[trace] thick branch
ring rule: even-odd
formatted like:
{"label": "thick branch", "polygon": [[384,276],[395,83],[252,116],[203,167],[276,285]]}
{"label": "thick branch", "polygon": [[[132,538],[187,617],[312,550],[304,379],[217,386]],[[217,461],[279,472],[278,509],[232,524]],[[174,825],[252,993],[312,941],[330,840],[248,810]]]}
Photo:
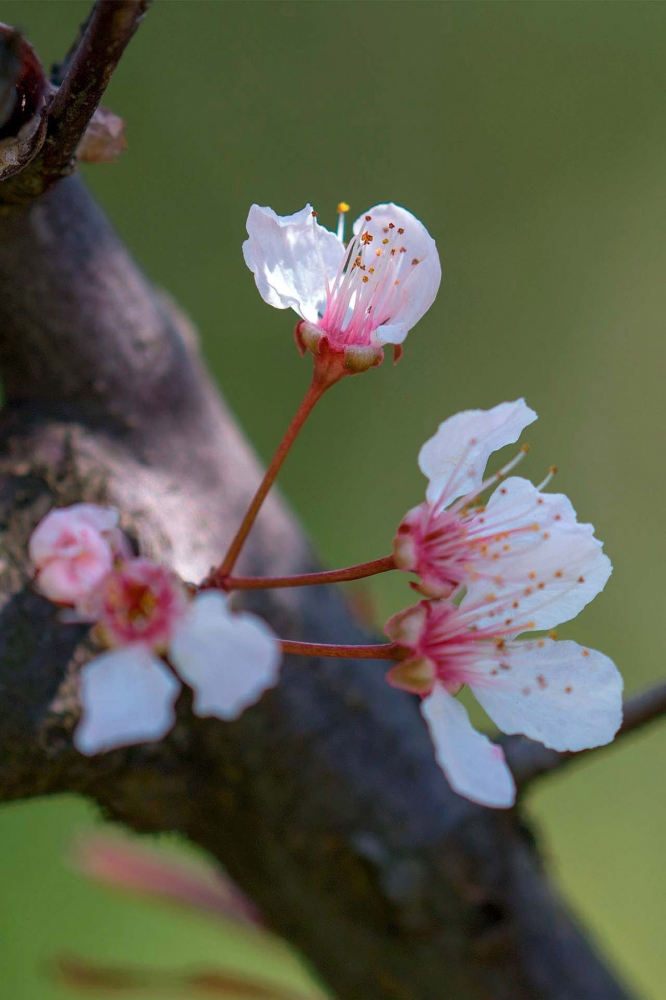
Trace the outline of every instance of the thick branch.
{"label": "thick branch", "polygon": [[[612,747],[615,743],[577,753],[561,753],[550,749],[525,737],[509,737],[502,742],[507,759],[519,789],[523,791],[538,778],[561,770],[572,763],[587,760],[591,754],[597,754]],[[616,738],[616,742],[666,715],[666,683],[647,690],[625,702],[623,713],[623,723]]]}

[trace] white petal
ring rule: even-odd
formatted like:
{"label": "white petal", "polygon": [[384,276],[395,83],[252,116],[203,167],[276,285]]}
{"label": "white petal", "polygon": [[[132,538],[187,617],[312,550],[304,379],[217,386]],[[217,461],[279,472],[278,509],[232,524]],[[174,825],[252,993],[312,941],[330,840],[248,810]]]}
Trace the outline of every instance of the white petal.
{"label": "white petal", "polygon": [[120,747],[161,739],[170,730],[175,720],[174,706],[180,689],[179,683],[163,662],[142,645],[131,645],[102,654],[82,667],[80,678],[80,693],[83,715],[74,735],[75,746],[82,754],[91,755]]}
{"label": "white petal", "polygon": [[489,456],[498,449],[517,440],[525,427],[537,419],[537,414],[528,407],[522,398],[514,402],[505,402],[489,410],[472,410],[459,413],[440,424],[436,434],[423,445],[419,454],[419,467],[430,481],[426,493],[428,501],[433,504],[441,501],[447,505],[460,496],[474,490],[481,485]]}
{"label": "white petal", "polygon": [[[391,319],[375,331],[379,343],[399,344],[403,341],[407,333],[429,309],[435,299],[441,280],[441,265],[435,241],[420,221],[407,210],[391,203],[375,205],[355,221],[353,231],[356,236],[364,229],[373,236],[374,245],[380,246],[389,222],[405,231],[399,238],[406,249],[405,259],[419,261],[404,281],[397,306],[391,310]],[[371,216],[371,221],[367,222],[367,216]]]}
{"label": "white petal", "polygon": [[384,345],[388,344],[393,345],[398,345],[403,343],[409,331],[415,323],[399,323],[391,322],[378,327],[375,332],[376,339],[379,344]]}
{"label": "white petal", "polygon": [[437,761],[454,791],[463,796],[482,805],[497,808],[507,808],[513,805],[515,798],[515,787],[512,775],[506,763],[502,749],[472,727],[467,712],[462,704],[448,693],[442,685],[436,685],[431,695],[422,702],[421,711],[427,723],[435,749]]}
{"label": "white petal", "polygon": [[281,660],[280,642],[264,620],[248,612],[231,612],[226,599],[219,593],[208,591],[196,597],[183,621],[178,627],[170,648],[170,657],[180,675],[194,690],[194,711],[201,716],[213,716],[226,720],[238,718],[245,708],[255,703],[266,689],[276,684]]}
{"label": "white petal", "polygon": [[[574,509],[566,496],[539,492],[528,480],[511,476],[493,493],[484,512],[475,522],[471,537],[478,530],[491,536],[491,542],[471,555],[472,571],[479,577],[469,581],[463,608],[480,603],[490,594],[497,599],[488,605],[490,618],[496,618],[498,607],[503,618],[508,614],[517,624],[532,621],[531,629],[548,629],[573,618],[603,589],[612,571],[612,565],[602,550],[602,544],[594,537],[592,525],[577,523]],[[490,624],[489,615],[478,619],[481,626]],[[502,601],[509,602],[502,610]]]}
{"label": "white petal", "polygon": [[480,664],[476,680],[468,680],[478,701],[501,730],[509,734],[521,733],[558,751],[577,751],[611,742],[622,722],[622,677],[611,660],[599,651],[585,649],[572,641],[545,640],[509,643],[501,654],[505,666],[495,677],[489,672],[498,666],[490,658],[483,669]]}
{"label": "white petal", "polygon": [[268,304],[281,309],[292,308],[303,318],[315,324],[324,310],[326,301],[326,282],[334,278],[344,255],[344,246],[337,236],[318,224],[310,205],[306,205],[301,211],[289,216],[278,216],[271,208],[252,205],[247,222],[248,239],[242,244],[245,262],[254,275],[258,290]]}

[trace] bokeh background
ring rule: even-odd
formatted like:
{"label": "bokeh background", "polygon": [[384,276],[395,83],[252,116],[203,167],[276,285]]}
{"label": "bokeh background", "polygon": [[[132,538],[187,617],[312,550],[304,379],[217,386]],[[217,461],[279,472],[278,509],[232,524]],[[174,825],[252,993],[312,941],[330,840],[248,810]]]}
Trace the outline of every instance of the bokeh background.
{"label": "bokeh background", "polygon": [[[646,2],[212,2],[157,0],[119,69],[104,102],[128,121],[129,149],[117,164],[87,168],[88,181],[148,274],[172,293],[198,324],[211,368],[260,454],[266,459],[305,389],[309,364],[297,357],[291,337],[295,317],[264,306],[241,259],[245,216],[253,200],[289,214],[310,200],[331,227],[338,200],[350,201],[353,215],[380,201],[393,200],[417,213],[438,241],[445,276],[436,305],[409,338],[404,361],[342,384],[320,407],[287,465],[281,484],[328,563],[340,565],[384,555],[402,513],[421,499],[424,484],[416,466],[416,450],[442,419],[461,408],[488,406],[524,395],[542,418],[527,434],[533,450],[521,471],[539,480],[552,462],[560,467],[556,487],[571,495],[582,519],[593,520],[616,567],[606,593],[563,632],[614,656],[631,691],[663,676],[666,543],[663,512],[665,395],[666,233],[666,4]],[[102,822],[79,800],[57,799],[0,808],[0,951],[2,995],[15,1000],[69,1000],[75,995],[49,982],[47,965],[53,954],[72,950],[96,959],[170,966],[232,963],[303,981],[294,959],[261,955],[236,931],[109,895],[77,878],[65,860],[72,835]],[[666,839],[666,732],[659,726],[534,791],[529,805],[566,895],[624,977],[644,998],[663,999],[666,976],[664,843]],[[2,0],[0,18],[25,29],[46,64],[62,57],[88,5],[77,0]],[[404,581],[380,578],[364,589],[379,619],[410,602]]]}

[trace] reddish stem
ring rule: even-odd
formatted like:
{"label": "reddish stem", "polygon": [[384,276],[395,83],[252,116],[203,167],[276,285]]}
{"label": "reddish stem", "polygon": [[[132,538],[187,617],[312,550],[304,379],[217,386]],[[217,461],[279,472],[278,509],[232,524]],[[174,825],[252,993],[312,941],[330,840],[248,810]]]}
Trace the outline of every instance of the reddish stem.
{"label": "reddish stem", "polygon": [[281,646],[284,653],[317,657],[342,658],[400,660],[404,654],[404,648],[394,643],[388,643],[369,645],[340,645],[302,642],[287,640],[281,640]]}
{"label": "reddish stem", "polygon": [[229,591],[296,587],[309,585],[330,584],[351,581],[365,578],[392,570],[396,568],[394,556],[390,555],[382,558],[337,570],[325,571],[281,577],[228,577],[224,582],[224,589]]}
{"label": "reddish stem", "polygon": [[321,397],[332,382],[318,379],[316,373],[299,407],[276,450],[259,487],[252,500],[240,526],[220,566],[212,572],[204,584],[205,587],[216,586],[225,586],[225,582],[232,570],[264,501],[274,482],[291,448],[306,420]]}

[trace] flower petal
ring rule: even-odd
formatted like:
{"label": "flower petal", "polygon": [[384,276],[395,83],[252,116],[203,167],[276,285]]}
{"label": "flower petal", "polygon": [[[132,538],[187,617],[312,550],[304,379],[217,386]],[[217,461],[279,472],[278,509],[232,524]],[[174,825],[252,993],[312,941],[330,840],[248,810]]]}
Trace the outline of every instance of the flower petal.
{"label": "flower petal", "polygon": [[479,663],[475,678],[468,678],[468,682],[479,702],[500,729],[508,734],[521,733],[558,751],[576,751],[609,743],[614,737],[622,721],[622,677],[612,661],[602,653],[584,648],[572,641],[546,640],[508,643],[500,653],[505,667],[497,672],[497,662],[490,657],[484,664]]}
{"label": "flower petal", "polygon": [[460,496],[476,489],[481,485],[489,456],[498,449],[517,440],[525,427],[537,419],[536,413],[528,407],[523,399],[512,402],[505,402],[489,410],[469,410],[454,415],[440,425],[435,435],[424,444],[419,453],[419,468],[430,480],[426,493],[428,501],[433,504],[440,502],[447,505]]}
{"label": "flower petal", "polygon": [[85,605],[87,600],[110,572],[113,566],[111,549],[100,536],[92,534],[85,542],[87,548],[74,558],[55,558],[47,562],[37,574],[35,582],[36,589],[45,597],[55,603],[77,607]]}
{"label": "flower petal", "polygon": [[420,221],[406,209],[391,203],[383,203],[375,206],[359,217],[354,224],[353,231],[356,236],[363,230],[373,236],[373,245],[380,248],[389,224],[405,231],[399,236],[409,263],[417,262],[403,281],[398,300],[391,303],[390,318],[376,329],[375,336],[380,344],[400,344],[410,330],[431,306],[436,296],[441,280],[441,265],[435,241]]}
{"label": "flower petal", "polygon": [[74,735],[74,744],[81,753],[91,755],[121,747],[161,739],[171,728],[175,719],[174,707],[180,688],[179,683],[163,662],[142,645],[132,645],[101,654],[83,667],[80,676],[80,695],[83,713]]}
{"label": "flower petal", "polygon": [[413,322],[403,322],[399,323],[393,322],[393,316],[391,323],[386,323],[379,326],[374,332],[378,344],[382,345],[399,345],[403,343],[407,335],[410,330],[427,310],[432,302],[429,302],[427,306],[422,310]]}
{"label": "flower petal", "polygon": [[33,564],[38,567],[67,547],[63,535],[71,536],[70,545],[76,545],[77,537],[82,527],[92,528],[97,535],[103,535],[114,530],[118,526],[119,515],[117,510],[92,504],[81,503],[51,510],[37,526],[29,541],[29,556]]}
{"label": "flower petal", "polygon": [[342,242],[317,222],[310,205],[306,205],[301,211],[289,216],[278,216],[271,208],[252,205],[247,222],[248,239],[242,244],[245,262],[254,275],[258,290],[268,304],[281,309],[292,308],[304,319],[315,324],[325,309],[327,283],[335,277],[345,252]]}
{"label": "flower petal", "polygon": [[473,728],[463,705],[438,684],[430,696],[422,702],[421,711],[426,721],[434,744],[437,760],[452,788],[459,794],[479,804],[496,808],[507,808],[513,805],[515,798],[515,785],[501,748]]}
{"label": "flower petal", "polygon": [[201,716],[213,716],[225,720],[236,719],[250,705],[254,704],[265,690],[277,682],[281,656],[279,641],[265,621],[249,612],[231,613],[226,599],[219,593],[209,591],[198,595],[192,603],[185,618],[178,627],[170,648],[170,656],[179,674],[194,690],[194,711]]}
{"label": "flower petal", "polygon": [[548,629],[573,618],[603,589],[612,571],[611,562],[602,550],[602,544],[594,537],[592,524],[578,524],[574,510],[566,495],[542,493],[527,480],[511,476],[492,494],[481,518],[476,518],[467,538],[473,541],[476,534],[490,540],[471,553],[470,564],[473,571],[462,606],[464,610],[489,598],[489,614],[478,619],[480,627],[488,626],[498,614],[510,616],[517,624],[531,622],[530,629]]}

